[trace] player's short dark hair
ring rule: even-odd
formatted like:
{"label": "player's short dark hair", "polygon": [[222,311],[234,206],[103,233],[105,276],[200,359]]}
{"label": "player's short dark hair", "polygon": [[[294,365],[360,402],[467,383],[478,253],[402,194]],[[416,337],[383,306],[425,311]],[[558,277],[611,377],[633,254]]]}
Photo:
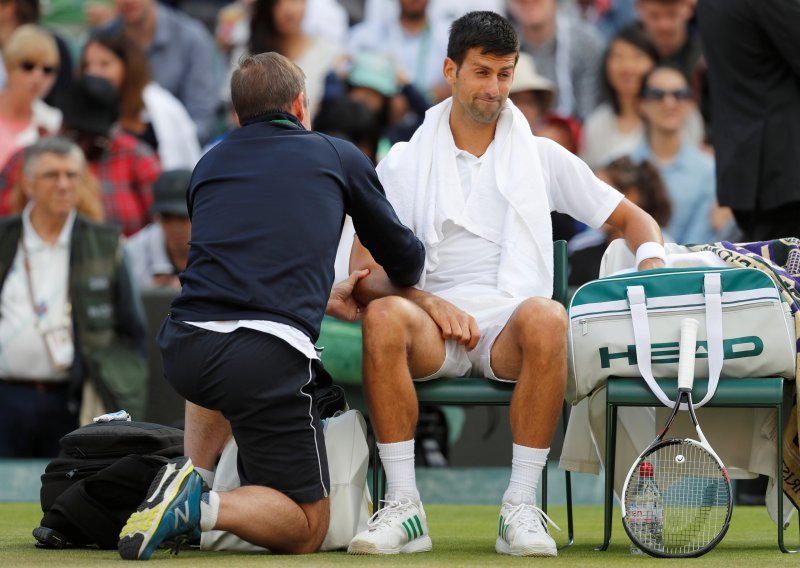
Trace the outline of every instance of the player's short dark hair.
{"label": "player's short dark hair", "polygon": [[454,21],[451,26],[447,50],[447,57],[454,61],[459,68],[462,64],[468,51],[473,48],[479,48],[482,54],[490,54],[500,56],[512,54],[518,55],[520,46],[519,40],[515,30],[508,20],[496,13],[489,11],[472,11]]}

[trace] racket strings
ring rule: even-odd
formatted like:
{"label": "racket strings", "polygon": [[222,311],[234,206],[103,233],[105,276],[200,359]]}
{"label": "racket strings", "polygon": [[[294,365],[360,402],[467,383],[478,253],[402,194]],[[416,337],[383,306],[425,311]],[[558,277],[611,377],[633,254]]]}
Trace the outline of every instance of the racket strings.
{"label": "racket strings", "polygon": [[[731,502],[730,487],[726,474],[715,459],[699,445],[686,441],[677,441],[657,448],[642,460],[652,464],[653,477],[660,500],[658,505],[659,513],[652,523],[628,522],[628,527],[640,546],[669,555],[688,555],[703,549],[713,542],[727,527]],[[642,467],[640,463],[629,484],[625,497],[627,510],[634,508],[647,497],[642,494],[647,488],[646,477],[640,475]],[[647,492],[652,495],[652,488]]]}

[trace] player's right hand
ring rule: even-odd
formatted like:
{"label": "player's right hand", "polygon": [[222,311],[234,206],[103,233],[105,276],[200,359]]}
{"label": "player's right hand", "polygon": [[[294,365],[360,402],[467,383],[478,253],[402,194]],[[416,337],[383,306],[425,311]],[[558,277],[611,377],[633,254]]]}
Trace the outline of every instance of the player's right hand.
{"label": "player's right hand", "polygon": [[443,340],[452,339],[466,347],[467,351],[471,351],[477,344],[480,338],[480,331],[474,317],[447,301],[434,295],[427,294],[414,300],[433,320],[441,330]]}

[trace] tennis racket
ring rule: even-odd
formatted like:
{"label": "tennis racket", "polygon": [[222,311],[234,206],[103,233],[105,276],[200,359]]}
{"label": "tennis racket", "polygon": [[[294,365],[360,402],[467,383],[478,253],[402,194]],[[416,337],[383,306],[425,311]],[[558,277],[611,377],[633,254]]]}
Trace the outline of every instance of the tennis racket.
{"label": "tennis racket", "polygon": [[[724,536],[729,526],[732,510],[732,493],[728,474],[720,459],[708,443],[700,427],[694,410],[691,392],[694,380],[694,364],[698,321],[687,317],[681,323],[677,400],[665,425],[650,446],[640,455],[627,475],[622,492],[622,515],[624,527],[630,539],[643,551],[655,557],[698,557],[711,550]],[[684,398],[699,440],[679,438],[664,438],[679,410]]]}

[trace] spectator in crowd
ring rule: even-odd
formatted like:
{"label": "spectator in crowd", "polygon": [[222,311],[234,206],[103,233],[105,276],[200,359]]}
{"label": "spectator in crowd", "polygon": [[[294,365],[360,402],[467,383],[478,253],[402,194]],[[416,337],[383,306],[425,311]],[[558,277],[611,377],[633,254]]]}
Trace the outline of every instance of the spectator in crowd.
{"label": "spectator in crowd", "polygon": [[178,274],[186,268],[191,232],[191,227],[186,200],[186,195],[191,177],[191,170],[170,170],[161,174],[154,187],[154,201],[150,211],[155,221],[129,238],[126,243],[126,248],[130,261],[135,283],[140,290],[155,287],[169,287],[180,289]]}
{"label": "spectator in crowd", "polygon": [[640,20],[655,46],[659,56],[658,62],[671,64],[679,68],[687,78],[691,76],[695,66],[702,56],[702,45],[697,34],[690,31],[689,22],[693,18],[695,0],[637,0],[637,9]]}
{"label": "spectator in crowd", "polygon": [[[651,215],[661,228],[665,241],[672,240],[663,229],[668,225],[671,213],[671,204],[663,180],[656,167],[647,160],[636,163],[628,157],[622,157],[613,161],[598,171],[598,177],[621,192],[625,197]],[[588,229],[569,240],[569,270],[568,285],[578,286],[598,277],[603,254],[611,241],[622,237],[621,233],[611,225],[605,224],[599,229]]]}
{"label": "spectator in crowd", "polygon": [[365,102],[350,97],[342,97],[323,104],[320,111],[314,119],[313,130],[349,141],[362,151],[373,163],[377,165],[377,153],[382,131],[379,113]]}
{"label": "spectator in crowd", "polygon": [[[601,168],[613,159],[628,154],[644,142],[644,130],[638,100],[643,78],[654,66],[658,60],[658,55],[648,35],[641,26],[635,24],[620,32],[611,42],[603,58],[602,84],[606,100],[597,107],[586,119],[584,132],[585,136],[580,155],[591,168]],[[684,138],[698,145],[703,141],[704,128],[702,119],[696,107],[691,107],[684,126]]]}
{"label": "spectator in crowd", "polygon": [[526,53],[520,53],[514,74],[514,78],[509,93],[509,97],[526,118],[532,129],[535,133],[537,125],[541,119],[549,110],[553,102],[555,88],[553,82],[537,73],[535,62],[532,56]]}
{"label": "spectator in crowd", "polygon": [[642,143],[643,137],[642,119],[638,107],[638,100],[642,79],[655,65],[658,57],[656,50],[646,33],[640,26],[635,24],[624,29],[612,39],[603,57],[601,81],[606,99],[585,119],[585,142],[580,154],[581,158],[592,168],[600,168],[612,158],[627,154]]}
{"label": "spectator in crowd", "polygon": [[591,24],[600,31],[606,41],[610,41],[619,31],[636,21],[637,17],[634,0],[573,0],[572,4],[582,19]]}
{"label": "spectator in crowd", "polygon": [[583,119],[597,106],[598,80],[603,42],[603,38],[595,28],[566,11],[559,13],[556,0],[508,0],[508,10],[518,28],[522,43],[522,51],[529,53],[535,58],[537,71],[556,85],[555,109],[559,114]]}
{"label": "spectator in crowd", "polygon": [[564,116],[554,113],[548,113],[542,119],[535,130],[535,135],[548,138],[556,142],[571,153],[577,155],[581,146],[582,140],[582,128],[580,122],[572,116]]}
{"label": "spectator in crowd", "polygon": [[[552,235],[548,212],[556,208],[596,227],[607,220],[621,229],[630,248],[639,249],[639,269],[663,266],[663,246],[656,222],[612,188],[598,180],[583,162],[552,142],[532,135],[526,119],[507,99],[520,45],[510,22],[492,12],[470,12],[453,23],[443,69],[453,96],[429,110],[421,128],[408,144],[396,144],[377,169],[388,198],[403,221],[413,228],[426,247],[426,270],[413,288],[390,283],[383,270],[357,242],[353,247],[352,268],[370,268],[370,274],[358,282],[353,295],[367,307],[363,322],[365,391],[387,480],[386,503],[364,531],[354,536],[347,551],[356,554],[392,554],[431,551],[432,544],[415,479],[414,435],[419,409],[412,380],[446,376],[481,376],[516,383],[511,403],[512,465],[510,482],[502,500],[495,544],[497,553],[521,556],[557,556],[556,544],[547,530],[548,517],[536,505],[536,491],[561,411],[567,371],[566,340],[568,321],[563,307],[552,299]],[[408,531],[408,519],[414,519],[416,531]]]}
{"label": "spectator in crowd", "polygon": [[447,27],[442,23],[432,20],[427,16],[428,0],[399,0],[400,14],[394,18],[380,18],[359,24],[352,28],[347,49],[351,55],[368,52],[380,53],[394,60],[399,69],[418,90],[424,94],[429,103],[437,102],[449,96],[449,90],[442,76],[442,62],[446,54],[447,36]]}
{"label": "spectator in crowd", "polygon": [[339,0],[308,0],[306,9],[302,23],[303,32],[312,37],[323,38],[337,47],[337,49],[341,49],[345,46],[349,29],[349,23],[347,11]]}
{"label": "spectator in crowd", "polygon": [[688,114],[693,106],[691,90],[687,79],[679,68],[667,65],[658,65],[644,78],[639,98],[646,134],[645,142],[631,153],[633,160],[649,160],[657,166],[665,182],[672,205],[672,218],[666,229],[678,244],[692,244],[712,242],[715,235],[712,225],[711,217],[715,204],[715,172],[713,157],[703,152],[693,143],[685,139],[683,128]]}
{"label": "spectator in crowd", "polygon": [[302,24],[306,10],[306,0],[256,0],[250,25],[249,50],[251,54],[274,51],[287,57],[299,66],[306,76],[307,94],[312,117],[316,114],[325,91],[325,77],[333,68],[335,60],[340,53],[339,47],[320,37],[309,36],[303,31]]}
{"label": "spectator in crowd", "polygon": [[54,83],[59,63],[57,46],[51,34],[42,28],[32,24],[26,24],[17,28],[3,46],[3,61],[7,76],[6,85],[0,92],[0,168],[17,149],[33,143],[43,134],[54,133],[60,128],[62,117],[61,111],[50,106],[43,102],[42,98],[50,89]]}
{"label": "spectator in crowd", "polygon": [[[39,0],[0,0],[0,49],[18,27],[27,24],[38,24],[40,16]],[[52,33],[57,45],[59,57],[59,63],[55,82],[44,98],[45,102],[52,106],[60,107],[60,100],[69,87],[72,81],[72,69],[70,49],[66,42],[59,35]],[[5,86],[6,78],[6,72],[0,56],[0,89]]]}
{"label": "spectator in crowd", "polygon": [[182,103],[168,91],[150,79],[147,61],[141,49],[129,38],[121,34],[98,33],[91,37],[84,46],[80,66],[81,74],[102,77],[112,84],[117,93],[119,104],[120,128],[144,142],[158,155],[163,169],[193,168],[201,154],[195,125]]}
{"label": "spectator in crowd", "polygon": [[375,157],[375,164],[380,160],[394,143],[408,140],[420,124],[428,107],[428,103],[424,96],[408,79],[389,57],[383,54],[374,52],[362,52],[348,59],[344,69],[335,74],[329,74],[326,89],[326,100],[335,100],[343,96],[364,104],[374,112],[380,127],[380,136]]}
{"label": "spectator in crowd", "polygon": [[761,0],[755,2],[736,0],[702,0],[698,7],[698,18],[708,65],[717,167],[717,193],[720,203],[731,207],[737,223],[744,233],[744,241],[763,240],[800,235],[800,160],[797,155],[800,144],[800,4],[796,2]]}
{"label": "spectator in crowd", "polygon": [[[505,0],[430,0],[427,14],[431,21],[444,26],[449,29],[450,24],[456,19],[470,11],[483,10],[488,10],[498,13],[503,13],[505,6]],[[395,20],[401,11],[399,3],[395,1],[389,2],[382,0],[363,0],[363,20],[369,22]]]}
{"label": "spectator in crowd", "polygon": [[[152,185],[160,173],[159,161],[149,147],[115,126],[117,115],[117,100],[113,87],[103,78],[92,76],[81,76],[65,97],[63,134],[76,142],[83,152],[90,172],[99,183],[104,215],[107,221],[119,227],[125,235],[130,235],[142,228],[149,221],[148,213],[152,200]],[[16,182],[21,171],[23,154],[21,150],[11,158],[0,175],[0,212],[13,210],[14,202],[6,193]]]}
{"label": "spectator in crowd", "polygon": [[145,52],[153,79],[180,100],[196,125],[197,134],[202,144],[214,135],[218,96],[218,81],[215,71],[214,41],[201,22],[154,0],[114,0],[120,16],[102,29],[112,34],[124,33],[130,38]]}
{"label": "spectator in crowd", "polygon": [[[146,332],[140,301],[133,288],[117,231],[94,223],[76,213],[79,180],[86,165],[80,148],[62,137],[48,137],[26,148],[23,171],[25,191],[32,200],[21,215],[0,220],[0,272],[3,282],[0,297],[0,457],[55,457],[59,451],[59,439],[85,421],[98,408],[89,408],[87,376],[107,409],[123,408],[136,415],[144,409]],[[87,401],[78,419],[82,400]]]}

